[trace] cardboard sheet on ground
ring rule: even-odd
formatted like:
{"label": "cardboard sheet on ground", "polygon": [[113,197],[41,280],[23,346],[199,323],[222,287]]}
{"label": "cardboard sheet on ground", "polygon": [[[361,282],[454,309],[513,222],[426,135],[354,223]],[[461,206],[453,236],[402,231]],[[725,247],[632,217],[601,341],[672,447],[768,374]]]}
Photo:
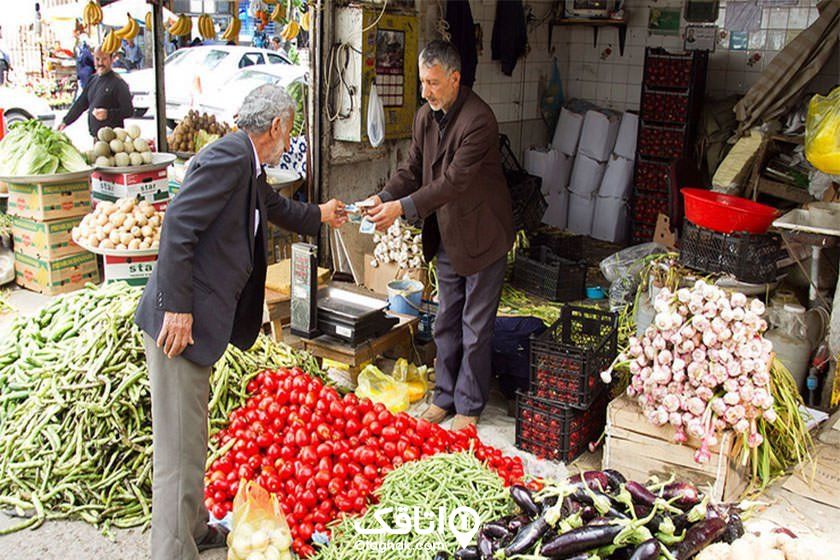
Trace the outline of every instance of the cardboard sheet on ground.
{"label": "cardboard sheet on ground", "polygon": [[816,468],[806,466],[795,473],[784,483],[784,488],[796,494],[827,505],[840,509],[840,446],[821,444],[815,448],[815,458]]}

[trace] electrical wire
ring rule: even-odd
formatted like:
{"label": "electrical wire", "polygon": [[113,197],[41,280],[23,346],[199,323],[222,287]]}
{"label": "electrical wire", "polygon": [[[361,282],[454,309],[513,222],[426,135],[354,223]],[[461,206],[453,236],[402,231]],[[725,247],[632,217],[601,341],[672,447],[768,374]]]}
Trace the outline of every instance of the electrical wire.
{"label": "electrical wire", "polygon": [[376,20],[367,27],[362,29],[361,32],[362,34],[377,26],[384,14],[388,4],[388,0],[385,0],[381,11],[379,15]]}

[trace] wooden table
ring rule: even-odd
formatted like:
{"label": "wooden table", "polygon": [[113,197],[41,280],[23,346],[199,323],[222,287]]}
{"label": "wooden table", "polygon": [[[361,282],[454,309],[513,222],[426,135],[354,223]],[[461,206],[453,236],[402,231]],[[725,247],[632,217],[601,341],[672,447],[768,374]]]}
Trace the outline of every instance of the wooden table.
{"label": "wooden table", "polygon": [[266,288],[265,291],[265,304],[268,310],[269,320],[271,327],[271,333],[275,340],[279,342],[284,338],[282,332],[284,326],[290,324],[290,303],[291,299],[289,295]]}
{"label": "wooden table", "polygon": [[397,317],[400,321],[389,332],[375,339],[370,340],[358,346],[354,347],[344,341],[329,335],[322,335],[312,339],[300,339],[302,348],[317,357],[329,359],[346,364],[350,367],[350,371],[354,376],[358,374],[361,365],[374,360],[378,356],[388,351],[393,351],[402,357],[408,357],[410,352],[412,339],[419,323],[419,317],[390,313],[389,315]]}

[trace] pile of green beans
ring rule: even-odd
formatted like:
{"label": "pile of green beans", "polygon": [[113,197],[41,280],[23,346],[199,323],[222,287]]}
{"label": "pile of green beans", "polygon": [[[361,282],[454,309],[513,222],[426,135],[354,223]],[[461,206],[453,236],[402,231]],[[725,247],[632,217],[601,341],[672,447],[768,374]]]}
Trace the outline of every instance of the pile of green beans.
{"label": "pile of green beans", "polygon": [[503,287],[498,313],[501,315],[511,315],[527,317],[530,316],[539,318],[548,326],[552,325],[560,316],[562,312],[563,304],[549,302],[528,294],[506,283]]}
{"label": "pile of green beans", "polygon": [[[150,391],[141,332],[132,321],[141,290],[122,283],[109,283],[100,287],[92,286],[54,299],[35,316],[17,318],[0,345],[0,507],[24,518],[22,522],[0,531],[0,535],[29,527],[34,528],[49,519],[81,519],[104,528],[148,525],[150,517],[152,450]],[[209,423],[211,435],[226,424],[229,412],[245,403],[247,382],[263,368],[299,366],[314,374],[318,370],[314,360],[262,335],[247,353],[231,346],[212,371]]]}
{"label": "pile of green beans", "polygon": [[[378,517],[384,519],[390,528],[399,527],[394,515],[400,510],[413,517],[414,508],[433,514],[437,530],[439,508],[443,507],[446,516],[462,505],[475,509],[482,523],[498,519],[513,511],[513,504],[501,478],[475,458],[471,452],[436,455],[419,461],[407,463],[387,474],[381,487],[375,492],[379,502],[369,507],[362,517],[343,516],[332,528],[332,541],[317,552],[316,560],[396,560],[434,557],[437,550],[447,550],[450,554],[459,548],[456,537],[447,527],[441,534],[437,531],[424,535],[414,530],[404,534],[361,535],[355,525],[366,530],[381,529]],[[423,520],[423,526],[430,525],[431,521]]]}

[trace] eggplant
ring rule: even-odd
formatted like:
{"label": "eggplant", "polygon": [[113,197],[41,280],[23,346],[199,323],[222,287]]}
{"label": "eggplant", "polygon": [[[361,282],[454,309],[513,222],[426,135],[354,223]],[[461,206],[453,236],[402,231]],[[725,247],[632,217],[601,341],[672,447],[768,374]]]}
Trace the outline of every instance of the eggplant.
{"label": "eggplant", "polygon": [[676,498],[674,502],[677,506],[683,509],[688,509],[701,502],[701,496],[699,491],[693,484],[686,482],[676,482],[666,485],[663,489],[663,497],[670,501]]}
{"label": "eggplant", "polygon": [[549,496],[544,499],[539,503],[541,513],[545,513],[545,511],[557,504],[558,496]]}
{"label": "eggplant", "polygon": [[587,506],[580,510],[581,519],[585,522],[583,523],[588,523],[598,516],[598,513],[593,506]]}
{"label": "eggplant", "polygon": [[659,542],[655,537],[639,544],[633,551],[632,555],[630,556],[630,560],[655,560],[660,556],[661,546]]}
{"label": "eggplant", "polygon": [[482,532],[492,539],[499,539],[503,540],[511,537],[512,534],[505,525],[498,522],[491,522],[483,525]]}
{"label": "eggplant", "polygon": [[540,551],[541,555],[553,558],[566,558],[570,556],[612,544],[613,540],[623,529],[623,525],[615,524],[594,525],[590,524],[564,533],[552,540],[544,543]]}
{"label": "eggplant", "polygon": [[467,547],[456,551],[454,556],[455,560],[480,560],[480,555],[478,549],[475,545],[471,545]]}
{"label": "eggplant", "polygon": [[686,514],[679,515],[673,516],[671,518],[674,524],[675,528],[675,533],[677,534],[681,532],[687,528],[690,524],[688,518]]}
{"label": "eggplant", "polygon": [[603,471],[586,471],[574,476],[569,477],[569,482],[575,485],[585,485],[593,490],[603,491],[607,489],[609,485],[609,478]]}
{"label": "eggplant", "polygon": [[643,504],[652,507],[656,504],[657,496],[643,485],[635,481],[629,481],[625,483],[625,487],[630,494],[634,503]]}
{"label": "eggplant", "polygon": [[528,524],[530,520],[526,515],[520,515],[522,516],[517,516],[510,520],[507,524],[507,528],[510,532],[515,533],[522,527]]}
{"label": "eggplant", "polygon": [[568,517],[581,510],[583,506],[576,500],[572,499],[572,497],[570,496],[565,497],[561,506],[561,519]]}
{"label": "eggplant", "polygon": [[442,550],[437,552],[433,559],[434,560],[450,560],[450,556],[448,552],[444,550]]}
{"label": "eggplant", "polygon": [[522,527],[520,529],[512,541],[508,544],[504,550],[504,554],[509,557],[515,554],[522,554],[532,548],[549,529],[549,525],[543,517],[538,517],[537,519]]}
{"label": "eggplant", "polygon": [[601,472],[606,476],[611,490],[615,491],[619,490],[620,486],[627,481],[625,477],[619,472],[615,470],[611,469],[606,469]]}
{"label": "eggplant", "polygon": [[726,524],[726,529],[721,537],[721,541],[731,544],[736,540],[742,537],[745,533],[743,523],[738,513],[733,511],[730,514]]}
{"label": "eggplant", "polygon": [[493,541],[483,530],[479,532],[477,540],[477,547],[481,560],[490,560],[495,552],[495,547]]}
{"label": "eggplant", "polygon": [[532,518],[537,517],[540,513],[540,509],[536,504],[530,491],[525,487],[521,485],[514,485],[510,487],[510,493],[513,500],[522,511],[524,513]]}
{"label": "eggplant", "polygon": [[687,560],[693,557],[710,544],[717,540],[723,534],[726,529],[726,522],[717,516],[716,518],[708,519],[699,522],[687,530],[684,540],[679,544],[674,553],[676,560]]}

